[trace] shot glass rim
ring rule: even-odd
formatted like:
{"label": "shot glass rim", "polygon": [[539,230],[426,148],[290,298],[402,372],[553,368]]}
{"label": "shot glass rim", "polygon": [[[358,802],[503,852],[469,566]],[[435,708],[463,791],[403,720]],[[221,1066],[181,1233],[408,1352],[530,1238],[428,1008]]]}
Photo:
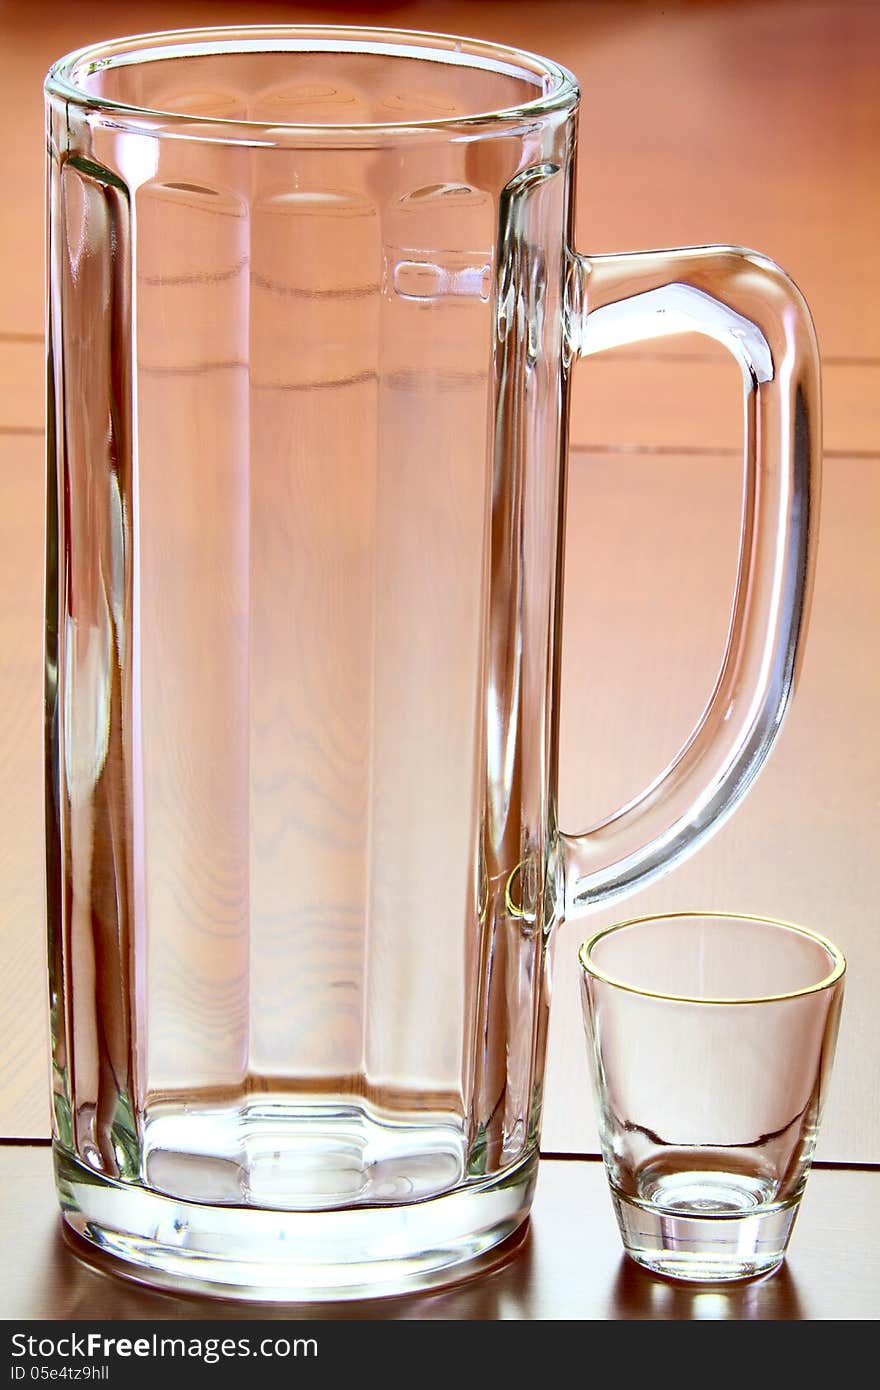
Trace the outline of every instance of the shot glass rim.
{"label": "shot glass rim", "polygon": [[[217,138],[231,143],[267,132],[294,138],[315,135],[342,139],[347,136],[392,137],[403,132],[473,130],[577,109],[581,88],[571,71],[555,60],[523,48],[468,36],[382,25],[334,25],[315,22],[291,25],[263,23],[193,27],[124,35],[89,44],[65,54],[51,64],[44,83],[46,93],[103,115],[150,123],[159,118],[168,126],[218,132]],[[475,60],[468,65],[495,72],[516,65],[542,79],[545,86],[520,104],[459,115],[412,120],[332,123],[320,122],[258,121],[164,110],[91,94],[78,82],[79,73],[85,64],[91,73],[99,66],[149,61],[154,48],[167,48],[169,56],[189,58],[211,50],[210,44],[230,52],[269,51],[273,45],[304,43],[310,36],[314,42],[339,43],[338,51],[380,52],[388,47],[430,50],[437,62],[443,53],[459,53]]]}
{"label": "shot glass rim", "polygon": [[[677,912],[650,914],[632,918],[597,931],[580,945],[578,956],[581,971],[613,987],[635,995],[677,1003],[712,1006],[769,1004],[804,997],[827,990],[844,977],[847,965],[843,952],[829,938],[807,927],[782,919],[747,913],[690,910]],[[792,990],[760,995],[717,997],[682,994],[646,989],[607,973],[591,957],[592,950],[603,938],[628,928],[662,922],[698,918],[755,923],[796,933],[819,945],[830,954],[833,964],[829,973],[814,983]]]}

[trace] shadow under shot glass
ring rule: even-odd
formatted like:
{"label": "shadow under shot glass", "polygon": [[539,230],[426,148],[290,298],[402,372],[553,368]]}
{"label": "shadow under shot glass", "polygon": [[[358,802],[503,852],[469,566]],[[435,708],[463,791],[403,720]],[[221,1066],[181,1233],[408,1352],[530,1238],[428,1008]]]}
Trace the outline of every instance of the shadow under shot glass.
{"label": "shadow under shot glass", "polygon": [[603,1156],[625,1251],[638,1263],[660,1275],[696,1281],[726,1281],[768,1273],[783,1260],[811,1163],[830,1075],[843,995],[844,956],[832,943],[811,931],[781,922],[726,914],[680,914],[631,921],[599,932],[580,947],[582,994]]}

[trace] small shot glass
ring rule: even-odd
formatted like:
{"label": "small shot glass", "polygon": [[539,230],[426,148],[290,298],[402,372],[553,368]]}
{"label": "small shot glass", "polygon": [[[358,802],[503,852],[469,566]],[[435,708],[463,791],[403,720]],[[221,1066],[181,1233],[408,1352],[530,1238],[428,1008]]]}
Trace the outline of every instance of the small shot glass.
{"label": "small shot glass", "polygon": [[639,1264],[664,1277],[705,1282],[736,1280],[769,1273],[783,1261],[807,1178],[829,1081],[843,996],[845,957],[829,940],[799,926],[748,916],[694,913],[634,920],[596,933],[580,949],[582,994],[601,1144],[624,1249]]}

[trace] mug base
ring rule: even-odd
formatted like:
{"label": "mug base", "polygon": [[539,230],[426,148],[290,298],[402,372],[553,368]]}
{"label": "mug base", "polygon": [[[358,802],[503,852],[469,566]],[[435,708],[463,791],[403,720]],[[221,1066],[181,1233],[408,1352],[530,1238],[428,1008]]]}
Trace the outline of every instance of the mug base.
{"label": "mug base", "polygon": [[720,1215],[702,1216],[696,1213],[666,1210],[633,1200],[612,1188],[611,1195],[625,1251],[634,1261],[654,1274],[677,1280],[705,1283],[729,1282],[767,1275],[779,1267],[783,1261],[799,1205],[797,1200],[741,1215]]}
{"label": "mug base", "polygon": [[182,1293],[256,1302],[305,1303],[394,1296],[442,1286],[490,1269],[507,1253],[507,1245],[528,1216],[537,1175],[538,1151],[493,1178],[422,1202],[316,1211],[294,1211],[201,1204],[172,1197],[103,1176],[56,1145],[55,1171],[66,1235],[77,1254],[106,1271],[146,1285]]}

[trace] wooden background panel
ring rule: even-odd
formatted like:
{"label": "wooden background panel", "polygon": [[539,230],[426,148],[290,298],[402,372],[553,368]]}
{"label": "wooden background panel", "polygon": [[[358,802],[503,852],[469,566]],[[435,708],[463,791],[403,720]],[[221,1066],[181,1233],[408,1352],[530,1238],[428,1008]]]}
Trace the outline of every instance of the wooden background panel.
{"label": "wooden background panel", "polygon": [[[727,353],[694,355],[671,348],[665,351],[629,349],[591,357],[576,368],[572,393],[571,440],[572,448],[701,449],[741,450],[742,429],[741,372]],[[823,363],[823,419],[825,456],[880,455],[880,365]],[[45,352],[41,336],[0,334],[0,428],[33,431],[42,427],[44,411]]]}
{"label": "wooden background panel", "polygon": [[0,711],[3,715],[0,742],[0,980],[0,1134],[19,1137],[46,1134],[49,1124],[44,910],[42,753],[43,485],[44,444],[40,435],[0,435]]}
{"label": "wooden background panel", "polygon": [[[880,784],[880,745],[875,730],[880,694],[880,653],[875,636],[880,600],[880,472],[875,462],[839,459],[826,469],[815,595],[800,686],[774,752],[746,799],[712,841],[665,879],[625,901],[562,928],[557,947],[544,1144],[548,1150],[595,1151],[597,1142],[589,1101],[577,982],[577,946],[586,933],[626,916],[690,909],[739,910],[800,921],[834,938],[846,953],[850,967],[836,1072],[819,1151],[825,1160],[875,1162],[880,1158],[880,1017],[875,1006],[880,933],[876,901],[878,788]],[[733,460],[699,457],[576,457],[571,468],[562,710],[560,820],[569,829],[590,825],[638,792],[674,755],[708,695],[724,639],[731,590],[739,487]]]}
{"label": "wooden background panel", "polygon": [[45,373],[45,352],[42,336],[18,334],[4,335],[0,330],[0,430],[28,433],[42,432],[44,420]]}
{"label": "wooden background panel", "polygon": [[[571,445],[588,449],[600,446],[665,450],[710,448],[738,452],[742,447],[742,390],[740,369],[720,346],[716,355],[692,356],[671,345],[693,340],[684,337],[671,341],[667,353],[635,348],[591,357],[575,368],[572,396]],[[824,447],[826,460],[838,456],[877,455],[880,450],[880,364],[841,364],[823,362],[822,382]]]}
{"label": "wooden background panel", "polygon": [[[808,649],[801,685],[779,745],[748,798],[715,840],[668,878],[625,904],[635,912],[708,907],[747,910],[803,920],[839,940],[852,965],[835,1088],[820,1150],[826,1158],[875,1161],[880,1150],[877,1066],[880,1038],[873,988],[880,938],[873,889],[876,870],[876,812],[880,762],[873,726],[880,690],[880,663],[874,638],[880,586],[875,540],[880,516],[880,471],[860,459],[837,461],[826,473],[822,539]],[[573,459],[569,513],[560,814],[568,828],[594,823],[642,787],[673,756],[699,713],[720,659],[732,583],[740,486],[738,464],[712,456],[638,456]],[[0,761],[0,820],[4,827],[0,879],[5,918],[0,961],[7,983],[0,1018],[0,1132],[28,1135],[46,1132],[43,1000],[39,634],[42,577],[34,556],[41,534],[42,482],[39,438],[2,439],[3,528],[2,707],[8,711]],[[576,988],[576,946],[590,924],[568,923],[558,945],[545,1141],[550,1150],[593,1150],[596,1140],[586,1100],[586,1076]],[[594,918],[597,926],[622,915],[619,905]]]}
{"label": "wooden background panel", "polygon": [[[742,429],[741,376],[738,367],[723,349],[697,355],[673,346],[664,351],[655,344],[649,349],[628,349],[592,357],[576,368],[572,393],[571,447],[606,447],[674,450],[680,448],[740,450]],[[880,365],[823,363],[824,444],[826,456],[880,454]],[[45,352],[41,335],[5,335],[0,331],[0,427],[32,431],[41,427],[44,413]]]}
{"label": "wooden background panel", "polygon": [[824,354],[880,357],[880,322],[872,307],[877,275],[875,249],[880,220],[880,185],[877,168],[880,104],[876,99],[880,7],[868,0],[736,0],[709,4],[641,4],[617,6],[617,24],[591,38],[592,6],[575,6],[583,22],[572,21],[567,61],[582,79],[583,95],[577,249],[587,252],[726,241],[755,248],[774,258],[795,278],[812,305]]}
{"label": "wooden background panel", "polygon": [[[758,246],[793,272],[814,309],[825,363],[827,473],[814,621],[801,691],[776,753],[744,806],[713,842],[673,876],[607,915],[699,904],[801,916],[840,938],[853,963],[837,1078],[823,1143],[825,1157],[880,1161],[876,1097],[877,1036],[868,984],[880,961],[880,939],[872,893],[877,857],[876,645],[880,342],[876,241],[880,220],[880,106],[875,97],[880,6],[855,0],[665,3],[426,3],[346,7],[256,3],[248,5],[248,20],[374,22],[475,33],[547,52],[573,67],[584,87],[578,211],[579,250],[604,250],[725,239]],[[721,651],[734,552],[739,465],[717,451],[738,447],[738,373],[709,346],[682,339],[581,364],[574,385],[573,440],[601,451],[572,465],[562,793],[566,824],[593,819],[633,792],[673,753],[701,707]],[[0,1134],[44,1134],[47,1111],[43,1013],[41,727],[42,451],[38,435],[42,389],[43,72],[58,53],[114,33],[241,20],[241,6],[192,0],[17,5],[0,1],[0,74],[16,126],[9,134],[0,227],[0,458],[0,710],[0,926],[0,966],[8,983],[0,1007]],[[580,927],[570,923],[559,943],[545,1141],[552,1149],[593,1148],[573,965]]]}
{"label": "wooden background panel", "polygon": [[[875,313],[880,194],[876,165],[880,118],[876,93],[880,6],[866,0],[721,0],[703,4],[676,0],[599,0],[450,3],[444,0],[352,6],[252,3],[246,7],[248,22],[372,22],[472,34],[542,51],[572,67],[583,87],[577,228],[580,251],[608,251],[724,240],[753,246],[778,260],[795,277],[814,309],[823,350],[829,356],[880,358],[880,317]],[[7,140],[0,253],[13,272],[0,278],[0,328],[37,331],[42,329],[42,77],[52,60],[74,47],[119,33],[210,23],[241,23],[241,5],[174,0],[69,5],[60,0],[24,4],[0,3],[0,69],[7,110],[15,113],[15,138]]]}

